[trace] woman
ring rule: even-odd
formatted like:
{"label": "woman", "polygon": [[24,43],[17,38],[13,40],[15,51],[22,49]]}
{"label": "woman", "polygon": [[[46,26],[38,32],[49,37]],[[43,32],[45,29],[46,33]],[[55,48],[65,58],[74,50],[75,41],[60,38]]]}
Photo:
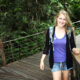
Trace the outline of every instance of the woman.
{"label": "woman", "polygon": [[55,19],[55,24],[53,28],[53,32],[52,36],[53,40],[51,43],[50,38],[49,29],[47,30],[46,39],[45,47],[41,58],[40,65],[40,69],[43,70],[44,70],[44,60],[47,54],[50,52],[49,59],[49,64],[51,69],[53,80],[69,80],[69,73],[71,69],[73,69],[72,53],[72,52],[76,54],[79,54],[79,51],[76,47],[75,41],[74,38],[72,24],[71,26],[70,19],[68,13],[64,10],[60,10]]}

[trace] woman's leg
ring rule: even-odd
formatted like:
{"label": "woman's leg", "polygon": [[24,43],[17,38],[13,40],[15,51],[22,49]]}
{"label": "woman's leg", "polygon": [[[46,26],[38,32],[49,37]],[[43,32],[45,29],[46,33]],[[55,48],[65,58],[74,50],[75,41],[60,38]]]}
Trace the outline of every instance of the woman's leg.
{"label": "woman's leg", "polygon": [[61,71],[55,71],[57,72],[52,72],[52,74],[53,80],[61,80]]}
{"label": "woman's leg", "polygon": [[63,70],[62,73],[62,80],[69,80],[69,75],[70,71],[68,70]]}

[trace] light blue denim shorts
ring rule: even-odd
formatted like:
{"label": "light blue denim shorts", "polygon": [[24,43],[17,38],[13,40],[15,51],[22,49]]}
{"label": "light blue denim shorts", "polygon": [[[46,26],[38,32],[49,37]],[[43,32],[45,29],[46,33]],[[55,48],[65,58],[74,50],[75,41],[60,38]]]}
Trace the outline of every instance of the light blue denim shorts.
{"label": "light blue denim shorts", "polygon": [[54,62],[54,64],[51,70],[51,72],[54,72],[64,70],[70,70],[74,68],[72,67],[68,69],[67,68],[66,62]]}

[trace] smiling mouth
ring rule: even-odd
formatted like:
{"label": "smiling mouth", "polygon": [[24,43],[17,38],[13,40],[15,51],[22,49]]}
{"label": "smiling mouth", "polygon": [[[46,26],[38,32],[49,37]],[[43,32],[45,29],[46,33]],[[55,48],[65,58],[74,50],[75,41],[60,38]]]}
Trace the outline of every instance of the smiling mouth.
{"label": "smiling mouth", "polygon": [[63,25],[63,23],[59,23],[62,25]]}

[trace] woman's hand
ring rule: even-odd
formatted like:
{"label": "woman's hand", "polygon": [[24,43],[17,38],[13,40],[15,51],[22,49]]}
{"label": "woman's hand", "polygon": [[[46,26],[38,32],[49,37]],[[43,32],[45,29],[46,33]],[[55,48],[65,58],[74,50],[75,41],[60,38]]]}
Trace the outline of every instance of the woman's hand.
{"label": "woman's hand", "polygon": [[44,61],[41,61],[40,64],[40,69],[43,70],[44,70]]}
{"label": "woman's hand", "polygon": [[46,56],[46,54],[43,54],[41,58],[40,65],[40,69],[43,70],[44,70],[44,60]]}
{"label": "woman's hand", "polygon": [[77,48],[73,48],[72,50],[74,54],[79,55],[80,53],[79,49]]}

